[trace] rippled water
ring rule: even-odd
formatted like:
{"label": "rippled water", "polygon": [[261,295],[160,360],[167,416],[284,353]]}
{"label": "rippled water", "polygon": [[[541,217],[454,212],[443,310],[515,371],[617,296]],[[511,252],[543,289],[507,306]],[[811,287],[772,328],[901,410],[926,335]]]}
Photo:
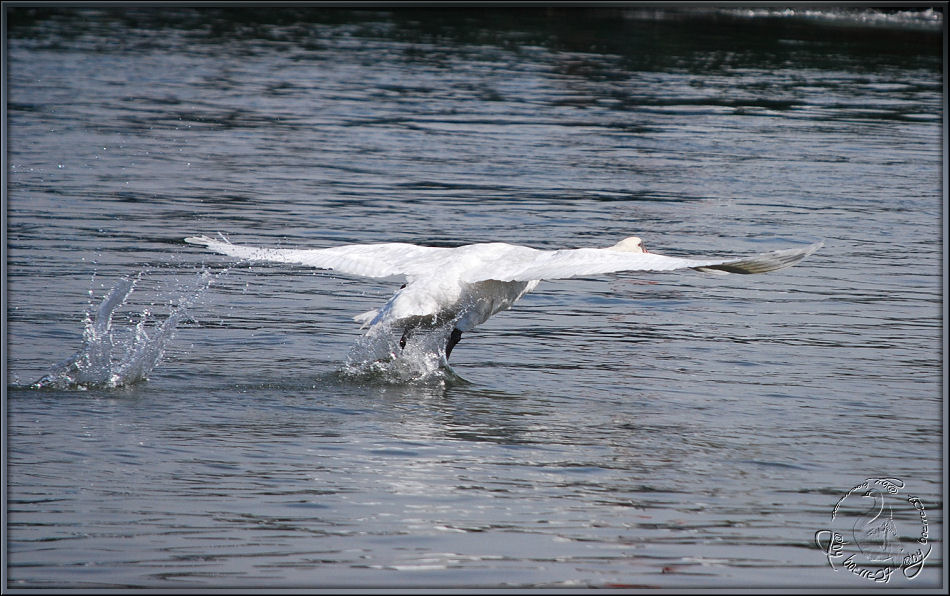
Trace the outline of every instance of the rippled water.
{"label": "rippled water", "polygon": [[[867,587],[868,581],[842,568],[836,574],[815,541],[839,499],[868,478],[898,478],[925,505],[933,551],[918,578],[892,577],[892,587],[930,587],[942,582],[941,217],[942,58],[940,13],[673,11],[222,9],[85,10],[8,8],[7,395],[7,579],[11,587],[736,587]],[[183,243],[185,235],[220,233],[245,244],[320,247],[349,242],[399,241],[440,245],[502,240],[542,248],[609,245],[634,233],[653,251],[677,255],[741,255],[823,239],[826,247],[794,269],[767,275],[627,274],[543,283],[532,295],[463,338],[451,358],[463,381],[406,384],[344,374],[345,359],[360,334],[350,317],[383,303],[399,282],[357,279],[293,266],[236,264]],[[98,307],[121,280],[134,280],[134,291],[111,314],[107,372],[137,345],[161,349],[162,360],[137,383],[30,385],[88,347]],[[894,506],[901,544],[910,552],[921,528],[917,510]]]}

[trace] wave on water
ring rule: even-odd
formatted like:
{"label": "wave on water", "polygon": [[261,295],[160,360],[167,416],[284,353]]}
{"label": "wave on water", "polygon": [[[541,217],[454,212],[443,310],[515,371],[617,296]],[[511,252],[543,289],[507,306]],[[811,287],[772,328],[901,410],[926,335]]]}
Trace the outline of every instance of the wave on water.
{"label": "wave on water", "polygon": [[744,8],[739,7],[719,9],[724,13],[734,16],[750,18],[783,18],[804,19],[831,24],[880,27],[939,29],[943,21],[943,13],[932,8],[915,7],[897,8],[879,8],[847,7],[825,8],[814,7],[782,8],[770,8],[756,7]]}
{"label": "wave on water", "polygon": [[145,379],[159,364],[178,324],[189,316],[188,309],[196,305],[216,278],[228,271],[226,270],[213,274],[203,269],[191,282],[176,290],[177,296],[168,302],[170,310],[165,319],[159,322],[153,316],[150,308],[146,307],[138,315],[138,321],[124,326],[115,324],[114,315],[126,302],[143,276],[142,271],[137,276],[121,278],[102,300],[94,312],[87,311],[81,349],[71,357],[58,364],[47,374],[28,386],[34,389],[50,388],[83,390],[97,388],[116,388],[130,385]]}

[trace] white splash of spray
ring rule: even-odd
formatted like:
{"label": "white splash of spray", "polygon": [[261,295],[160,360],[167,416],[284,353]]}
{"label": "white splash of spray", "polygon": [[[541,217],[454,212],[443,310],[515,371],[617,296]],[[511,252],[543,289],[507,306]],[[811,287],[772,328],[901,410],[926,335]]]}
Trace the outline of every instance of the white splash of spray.
{"label": "white splash of spray", "polygon": [[411,334],[404,335],[401,327],[384,324],[373,325],[357,341],[348,354],[340,373],[345,377],[390,383],[420,383],[453,384],[466,382],[449,365],[445,352],[446,343],[454,325],[454,320],[441,325],[417,327]]}
{"label": "white splash of spray", "polygon": [[94,312],[86,314],[82,348],[73,356],[55,366],[52,371],[32,384],[31,388],[81,389],[100,388],[115,388],[130,385],[145,379],[159,364],[179,322],[188,317],[188,309],[197,304],[216,278],[226,273],[227,269],[215,274],[202,270],[189,288],[180,291],[177,303],[162,322],[152,325],[153,317],[149,308],[143,308],[135,325],[115,327],[113,319],[116,311],[125,304],[143,274],[121,279],[106,295]]}

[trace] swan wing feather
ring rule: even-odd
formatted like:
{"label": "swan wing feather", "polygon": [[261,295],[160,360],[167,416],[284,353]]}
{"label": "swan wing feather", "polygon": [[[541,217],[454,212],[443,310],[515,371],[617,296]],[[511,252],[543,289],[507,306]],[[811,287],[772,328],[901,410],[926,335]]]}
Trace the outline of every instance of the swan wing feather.
{"label": "swan wing feather", "polygon": [[205,246],[215,252],[244,260],[292,263],[359,276],[381,278],[396,276],[417,276],[432,272],[432,262],[450,248],[426,247],[402,243],[346,245],[322,249],[286,249],[264,248],[236,245],[224,240],[217,240],[204,236],[185,238],[185,242]]}
{"label": "swan wing feather", "polygon": [[490,271],[483,269],[463,276],[464,281],[473,282],[491,278],[500,281],[524,281],[546,279],[560,279],[625,271],[668,271],[687,268],[719,273],[757,274],[787,268],[799,262],[822,246],[822,241],[806,247],[774,251],[745,258],[731,259],[698,259],[666,256],[654,253],[631,253],[608,249],[586,248],[551,251],[535,251],[528,262],[501,263]]}
{"label": "swan wing feather", "polygon": [[277,249],[234,245],[227,241],[201,236],[185,238],[185,242],[205,246],[216,252],[245,260],[293,263],[367,277],[407,276],[410,280],[437,275],[469,283],[491,280],[509,282],[560,279],[625,271],[669,271],[688,268],[717,273],[759,274],[786,268],[796,264],[822,246],[822,241],[805,247],[774,251],[744,258],[724,259],[701,259],[665,256],[655,253],[633,253],[604,248],[585,248],[548,251],[502,243],[468,245],[456,248],[429,247],[400,243],[346,245],[322,249]]}

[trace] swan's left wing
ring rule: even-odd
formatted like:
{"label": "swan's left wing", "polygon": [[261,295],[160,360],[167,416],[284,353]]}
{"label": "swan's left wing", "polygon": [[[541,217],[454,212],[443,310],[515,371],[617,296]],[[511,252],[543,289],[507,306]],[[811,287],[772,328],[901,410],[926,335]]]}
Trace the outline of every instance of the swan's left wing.
{"label": "swan's left wing", "polygon": [[185,238],[185,242],[204,246],[218,253],[245,260],[293,263],[355,275],[368,277],[415,276],[430,273],[432,269],[432,262],[450,248],[426,247],[401,243],[346,245],[322,249],[275,249],[236,245],[226,241],[201,236]]}
{"label": "swan's left wing", "polygon": [[824,243],[819,242],[806,247],[775,251],[738,259],[697,259],[666,256],[654,253],[637,253],[623,252],[610,249],[586,248],[549,251],[534,251],[530,259],[498,264],[491,268],[481,268],[462,278],[466,281],[473,282],[488,279],[503,281],[523,281],[547,279],[559,279],[582,276],[589,276],[622,271],[668,271],[689,268],[713,272],[747,274],[756,274],[787,268],[797,263],[820,248]]}

